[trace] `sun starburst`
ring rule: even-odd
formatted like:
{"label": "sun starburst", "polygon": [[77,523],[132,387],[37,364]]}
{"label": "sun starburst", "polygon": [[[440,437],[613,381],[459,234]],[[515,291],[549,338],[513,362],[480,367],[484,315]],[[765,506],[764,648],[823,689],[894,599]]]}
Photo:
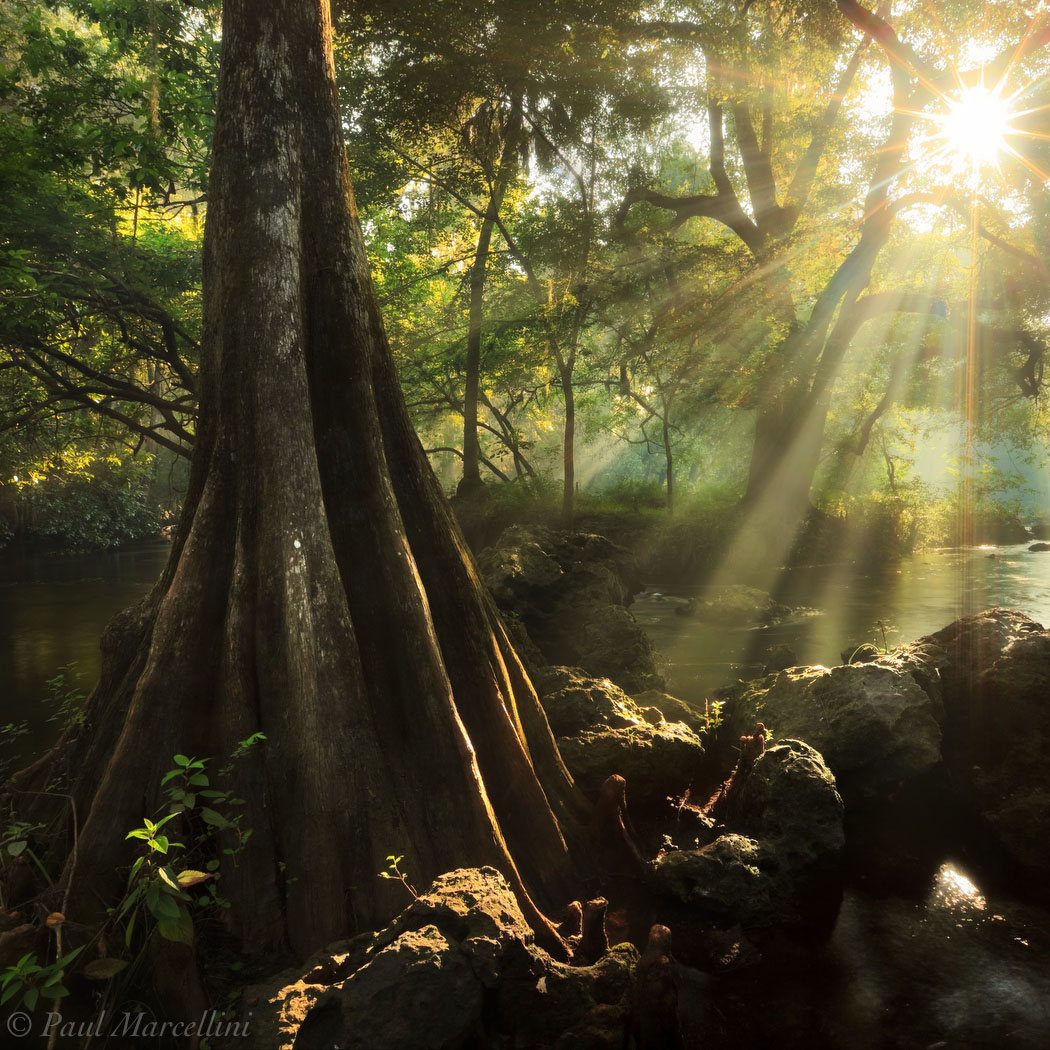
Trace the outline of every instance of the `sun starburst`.
{"label": "sun starburst", "polygon": [[1012,123],[1015,117],[1012,99],[1004,96],[1001,83],[990,89],[982,84],[962,88],[954,94],[943,98],[944,110],[933,118],[939,129],[935,136],[941,143],[940,150],[950,163],[954,174],[967,176],[971,182],[976,182],[985,166],[998,169],[1002,156],[1009,151],[1008,136],[1015,130]]}

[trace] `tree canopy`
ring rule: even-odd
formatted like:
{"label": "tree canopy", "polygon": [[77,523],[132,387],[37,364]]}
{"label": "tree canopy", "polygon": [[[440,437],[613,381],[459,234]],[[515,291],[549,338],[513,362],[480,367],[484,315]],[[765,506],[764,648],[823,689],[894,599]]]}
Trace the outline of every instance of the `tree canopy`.
{"label": "tree canopy", "polygon": [[[695,489],[699,462],[718,460],[703,436],[719,413],[734,415],[751,434],[744,496],[792,515],[871,471],[873,434],[895,446],[914,411],[954,413],[993,443],[998,407],[1021,397],[1030,405],[1021,445],[1041,440],[1046,299],[1046,13],[995,3],[911,4],[897,12],[853,2],[661,5],[456,3],[421,11],[416,4],[371,0],[336,10],[336,62],[351,168],[382,306],[415,422],[446,485],[473,490],[522,478],[560,480],[565,521],[581,486],[623,481],[626,463],[661,481],[672,504],[676,473]],[[41,478],[94,453],[186,456],[194,439],[200,330],[198,267],[218,34],[209,4],[84,2],[7,5],[2,23],[6,198],[0,220],[5,474]],[[980,156],[950,136],[966,94],[987,87],[1001,100],[1002,126]]]}

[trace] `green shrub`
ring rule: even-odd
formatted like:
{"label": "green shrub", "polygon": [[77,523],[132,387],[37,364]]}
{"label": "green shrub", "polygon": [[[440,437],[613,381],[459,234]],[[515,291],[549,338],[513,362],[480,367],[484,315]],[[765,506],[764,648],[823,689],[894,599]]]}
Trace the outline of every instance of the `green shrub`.
{"label": "green shrub", "polygon": [[146,482],[136,471],[104,469],[93,475],[65,478],[52,476],[35,485],[25,495],[31,506],[25,536],[29,541],[39,541],[71,551],[106,549],[156,533],[159,526],[157,512],[146,505]]}

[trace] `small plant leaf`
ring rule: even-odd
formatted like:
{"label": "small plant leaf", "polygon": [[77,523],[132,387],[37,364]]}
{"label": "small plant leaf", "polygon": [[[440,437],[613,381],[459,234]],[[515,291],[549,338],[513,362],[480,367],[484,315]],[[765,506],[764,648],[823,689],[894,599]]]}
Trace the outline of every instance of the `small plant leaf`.
{"label": "small plant leaf", "polygon": [[186,888],[194,886],[204,882],[214,877],[212,873],[208,873],[190,869],[186,869],[178,874],[178,883],[181,887]]}
{"label": "small plant leaf", "polygon": [[162,882],[177,892],[179,891],[179,886],[174,875],[166,867],[158,869],[158,874]]}
{"label": "small plant leaf", "polygon": [[157,929],[161,936],[168,940],[189,945],[193,945],[193,923],[188,911],[183,906],[177,906],[179,913],[177,917],[172,919],[166,918],[158,918]]}
{"label": "small plant leaf", "polygon": [[130,947],[134,928],[138,912],[136,911],[132,913],[125,930],[125,942],[126,946]]}
{"label": "small plant leaf", "polygon": [[208,807],[202,807],[200,811],[201,818],[208,824],[219,829],[225,829],[232,826],[231,822],[219,813]]}
{"label": "small plant leaf", "polygon": [[176,920],[179,915],[180,904],[167,893],[158,892],[154,898],[147,897],[147,905],[150,911],[159,921],[166,920]]}
{"label": "small plant leaf", "polygon": [[51,965],[60,970],[65,968],[72,960],[78,956],[85,946],[81,945],[67,953]]}
{"label": "small plant leaf", "polygon": [[7,846],[7,852],[12,856],[19,856],[28,847],[28,840],[21,839],[10,842]]}
{"label": "small plant leaf", "polygon": [[116,958],[101,958],[87,964],[83,970],[83,976],[92,980],[108,980],[127,967],[127,961]]}

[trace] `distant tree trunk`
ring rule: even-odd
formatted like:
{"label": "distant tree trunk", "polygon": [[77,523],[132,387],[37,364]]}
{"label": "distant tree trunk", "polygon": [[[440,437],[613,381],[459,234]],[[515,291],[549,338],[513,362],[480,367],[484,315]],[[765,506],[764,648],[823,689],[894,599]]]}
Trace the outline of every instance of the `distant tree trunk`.
{"label": "distant tree trunk", "polygon": [[745,500],[752,505],[761,499],[783,527],[792,527],[806,515],[810,506],[810,495],[820,460],[827,408],[826,400],[822,399],[814,407],[806,397],[783,397],[769,399],[757,412],[754,439]]}
{"label": "distant tree trunk", "polygon": [[376,878],[388,854],[404,854],[402,866],[419,885],[454,865],[493,864],[515,885],[536,931],[550,939],[553,932],[525,891],[546,902],[566,889],[571,860],[563,832],[576,828],[582,807],[531,685],[482,586],[408,418],[376,303],[348,176],[333,70],[328,0],[226,0],[206,243],[201,413],[189,489],[168,565],[150,596],[107,628],[101,681],[89,701],[86,723],[19,780],[29,790],[65,774],[81,820],[77,848],[62,877],[71,887],[70,918],[89,923],[120,895],[134,851],[124,837],[164,799],[158,781],[176,752],[224,759],[242,739],[262,730],[268,741],[234,766],[234,786],[253,834],[237,864],[223,867],[222,893],[232,901],[229,924],[252,955],[289,947],[300,957],[345,933],[381,923],[404,903],[400,885]]}
{"label": "distant tree trunk", "polygon": [[458,489],[460,496],[479,490],[483,487],[480,471],[480,446],[478,438],[478,414],[481,371],[481,349],[484,314],[484,292],[492,236],[506,192],[517,170],[518,140],[521,128],[521,97],[511,103],[511,112],[504,133],[505,142],[480,228],[478,243],[470,275],[469,288],[470,294],[465,368],[463,461],[462,476]]}
{"label": "distant tree trunk", "polygon": [[666,467],[666,496],[668,513],[673,515],[674,507],[674,489],[673,452],[670,437],[670,430],[667,417],[669,413],[669,408],[665,402],[664,407],[664,413],[661,420],[662,426],[662,440],[664,451]]}
{"label": "distant tree trunk", "polygon": [[485,274],[494,222],[491,212],[494,206],[498,209],[493,193],[486,215],[482,221],[470,281],[470,294],[465,371],[463,419],[464,423],[462,477],[457,490],[461,496],[483,488],[480,472],[481,455],[478,434],[478,414],[480,379],[480,364],[484,302]]}
{"label": "distant tree trunk", "polygon": [[575,480],[575,426],[576,422],[574,392],[572,384],[572,362],[567,363],[559,356],[558,362],[563,395],[565,416],[563,430],[563,492],[561,522],[564,529],[572,529],[574,520]]}

